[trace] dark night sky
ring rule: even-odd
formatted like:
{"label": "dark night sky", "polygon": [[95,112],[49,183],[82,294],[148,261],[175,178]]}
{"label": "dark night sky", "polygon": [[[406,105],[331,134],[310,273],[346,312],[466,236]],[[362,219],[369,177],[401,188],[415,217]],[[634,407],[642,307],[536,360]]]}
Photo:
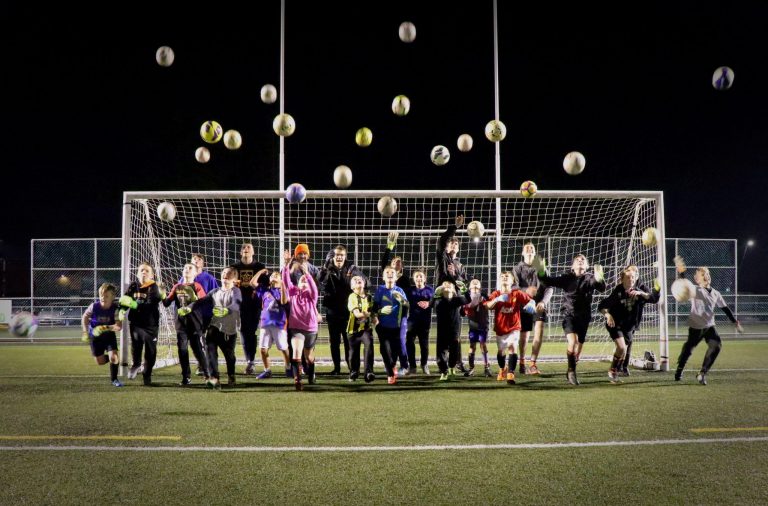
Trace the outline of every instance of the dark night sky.
{"label": "dark night sky", "polygon": [[[121,195],[124,190],[277,189],[278,138],[270,129],[279,104],[264,105],[258,91],[267,82],[279,85],[279,0],[254,3],[260,11],[250,14],[220,6],[209,10],[151,6],[105,16],[102,12],[55,8],[5,7],[2,20],[4,115],[1,164],[4,181],[0,233],[7,262],[7,295],[20,296],[28,293],[29,239],[53,237],[119,237],[121,222]],[[536,180],[540,189],[664,190],[668,237],[704,237],[754,239],[739,277],[742,291],[765,292],[768,268],[759,260],[768,241],[764,187],[768,165],[768,67],[765,62],[767,2],[667,2],[621,3],[624,12],[544,3],[523,9],[518,2],[499,2],[501,114],[509,132],[502,144],[502,188],[517,188],[524,179]],[[300,181],[309,189],[332,189],[332,169],[343,163],[353,168],[355,189],[493,189],[493,145],[484,139],[483,126],[494,116],[492,2],[484,0],[449,9],[437,2],[289,2],[286,21],[286,110],[296,118],[297,132],[286,141],[286,181]],[[194,161],[201,123],[210,118],[241,132],[245,145],[232,153],[219,144],[212,147],[212,162],[202,166]],[[574,178],[562,171],[562,156],[575,149],[585,154],[588,168]],[[719,93],[710,85],[713,71],[724,64],[735,70],[733,89]],[[438,168],[429,162],[429,150],[436,144],[447,144],[454,154],[449,164]],[[391,98],[402,92],[412,100],[411,114],[401,119],[390,113]],[[406,45],[397,38],[398,25],[407,19],[417,24],[417,41]],[[354,131],[365,124],[375,132],[373,146],[363,150],[354,144]],[[163,44],[174,48],[176,61],[169,69],[156,65],[155,50]],[[475,137],[475,149],[459,156],[454,142],[464,131]]]}

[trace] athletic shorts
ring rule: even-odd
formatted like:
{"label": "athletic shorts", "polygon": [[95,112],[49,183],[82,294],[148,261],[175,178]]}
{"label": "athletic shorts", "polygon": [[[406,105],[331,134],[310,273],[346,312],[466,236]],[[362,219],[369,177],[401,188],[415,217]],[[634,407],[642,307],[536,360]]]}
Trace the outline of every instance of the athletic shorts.
{"label": "athletic shorts", "polygon": [[547,316],[546,312],[542,313],[537,313],[531,314],[521,311],[520,317],[521,321],[521,332],[529,332],[533,330],[534,324],[537,321],[547,322]]}
{"label": "athletic shorts", "polygon": [[91,353],[93,357],[103,356],[108,351],[117,351],[118,349],[116,334],[113,332],[103,332],[99,337],[91,337],[90,342]]}
{"label": "athletic shorts", "polygon": [[287,330],[272,326],[268,326],[266,327],[262,327],[259,331],[259,349],[270,349],[273,343],[281,351],[285,351],[288,349]]}
{"label": "athletic shorts", "polygon": [[631,342],[633,337],[634,331],[624,330],[616,326],[612,327],[605,326],[612,340],[616,341],[615,340],[619,338],[624,338],[626,343]]}
{"label": "athletic shorts", "polygon": [[578,341],[583,344],[585,341],[590,322],[590,318],[582,318],[571,316],[565,316],[563,320],[562,327],[566,334],[576,334],[578,337]]}
{"label": "athletic shorts", "polygon": [[488,329],[482,329],[484,330],[476,329],[469,329],[468,334],[468,338],[470,343],[475,343],[479,342],[482,343],[486,343],[488,334]]}
{"label": "athletic shorts", "polygon": [[507,334],[501,335],[496,335],[497,345],[499,350],[506,350],[512,345],[517,352],[520,335],[520,330],[516,330]]}
{"label": "athletic shorts", "polygon": [[317,337],[317,332],[310,332],[302,330],[288,329],[288,339],[291,339],[296,336],[299,335],[304,337],[304,350],[311,350],[315,348]]}

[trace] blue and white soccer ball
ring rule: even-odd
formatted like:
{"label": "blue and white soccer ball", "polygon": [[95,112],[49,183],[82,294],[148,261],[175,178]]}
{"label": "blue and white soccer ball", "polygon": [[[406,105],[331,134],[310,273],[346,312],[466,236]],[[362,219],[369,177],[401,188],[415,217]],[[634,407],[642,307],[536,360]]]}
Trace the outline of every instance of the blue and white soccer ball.
{"label": "blue and white soccer ball", "polygon": [[301,184],[297,183],[292,183],[286,190],[286,198],[289,202],[293,204],[297,204],[303,202],[306,197],[306,189]]}
{"label": "blue and white soccer ball", "polygon": [[28,312],[19,312],[12,317],[9,324],[9,330],[12,335],[19,337],[32,337],[38,328],[39,323],[37,318],[32,314]]}
{"label": "blue and white soccer ball", "polygon": [[440,145],[436,145],[432,150],[430,154],[430,158],[433,163],[438,166],[446,165],[450,159],[450,153],[447,147]]}
{"label": "blue and white soccer ball", "polygon": [[712,79],[712,84],[715,89],[721,91],[725,90],[730,89],[733,83],[735,77],[734,73],[732,69],[726,66],[721,66],[723,67],[719,67],[714,71]]}

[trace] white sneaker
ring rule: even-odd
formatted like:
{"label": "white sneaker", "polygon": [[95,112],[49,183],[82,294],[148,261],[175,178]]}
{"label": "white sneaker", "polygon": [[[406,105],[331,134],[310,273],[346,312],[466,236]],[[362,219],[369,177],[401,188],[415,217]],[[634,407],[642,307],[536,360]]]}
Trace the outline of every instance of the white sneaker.
{"label": "white sneaker", "polygon": [[428,376],[430,375],[430,371],[428,365],[426,365],[422,367],[422,371],[424,375]]}
{"label": "white sneaker", "polygon": [[131,367],[129,370],[127,377],[132,380],[136,378],[138,373],[139,373],[139,369],[141,369],[141,365],[136,367]]}

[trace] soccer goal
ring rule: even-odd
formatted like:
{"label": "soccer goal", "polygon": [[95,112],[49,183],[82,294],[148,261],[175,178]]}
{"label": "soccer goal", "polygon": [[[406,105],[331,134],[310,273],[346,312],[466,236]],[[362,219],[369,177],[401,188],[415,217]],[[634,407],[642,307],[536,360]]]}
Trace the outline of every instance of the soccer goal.
{"label": "soccer goal", "polygon": [[[309,244],[312,263],[321,267],[327,252],[340,243],[348,247],[348,256],[377,284],[380,278],[379,266],[388,231],[400,232],[395,254],[402,256],[405,274],[418,267],[427,271],[427,280],[434,280],[435,252],[439,235],[461,214],[467,223],[476,219],[485,225],[485,235],[476,241],[469,238],[464,227],[456,233],[462,240],[459,255],[470,276],[479,279],[486,290],[495,289],[500,272],[510,269],[520,261],[523,243],[532,240],[539,254],[547,259],[552,273],[568,272],[575,254],[585,253],[590,263],[604,265],[608,290],[595,295],[588,345],[582,358],[606,359],[613,354],[613,344],[605,330],[603,317],[597,313],[597,304],[616,285],[622,268],[632,263],[638,266],[641,280],[650,286],[656,278],[666,287],[663,200],[663,192],[543,191],[528,199],[513,191],[308,191],[305,202],[290,205],[279,191],[253,192],[129,192],[124,194],[122,281],[127,285],[134,276],[138,263],[146,260],[154,266],[157,279],[169,288],[179,279],[183,266],[194,252],[204,254],[209,270],[218,277],[221,269],[237,261],[241,244],[246,240],[254,245],[255,258],[274,270],[280,266],[281,252],[301,242]],[[659,305],[647,305],[640,330],[636,333],[633,353],[641,358],[645,349],[656,352],[662,370],[668,367],[666,303],[664,296]],[[161,308],[162,320],[160,342],[167,350],[169,364],[176,343],[172,311]],[[550,306],[547,341],[565,340],[560,326],[560,294],[557,290]],[[388,219],[377,211],[377,201],[383,196],[395,197],[398,211]],[[177,212],[171,221],[160,220],[157,208],[162,202],[172,202]],[[658,242],[651,247],[642,245],[641,235],[648,226],[658,230]],[[122,348],[125,360],[130,346],[123,336]],[[543,359],[564,359],[564,350]],[[159,347],[158,366],[165,364]],[[320,337],[328,335],[322,325]]]}

